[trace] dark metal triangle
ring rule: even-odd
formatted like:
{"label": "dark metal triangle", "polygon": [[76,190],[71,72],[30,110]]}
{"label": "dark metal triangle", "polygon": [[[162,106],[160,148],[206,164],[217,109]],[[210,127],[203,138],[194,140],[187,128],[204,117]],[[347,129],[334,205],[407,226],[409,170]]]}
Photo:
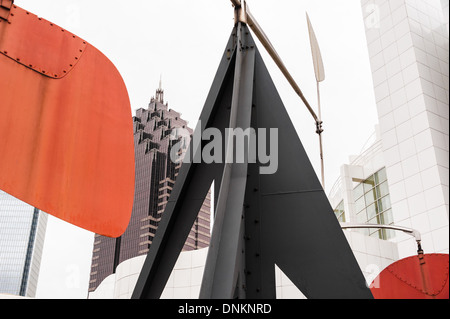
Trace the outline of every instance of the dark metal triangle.
{"label": "dark metal triangle", "polygon": [[255,71],[253,125],[259,128],[278,128],[278,168],[275,174],[258,174],[257,167],[250,168],[246,196],[247,209],[245,213],[246,219],[246,270],[248,274],[246,280],[247,298],[273,298],[275,293],[274,263],[278,266],[303,293],[308,298],[372,298],[371,292],[367,287],[361,271],[330,204],[304,149],[300,140],[259,53],[257,51]]}

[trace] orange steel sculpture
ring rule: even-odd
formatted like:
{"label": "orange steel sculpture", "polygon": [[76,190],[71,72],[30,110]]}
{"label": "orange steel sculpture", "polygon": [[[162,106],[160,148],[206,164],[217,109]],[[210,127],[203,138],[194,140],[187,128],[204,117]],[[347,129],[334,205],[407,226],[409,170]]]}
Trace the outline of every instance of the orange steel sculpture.
{"label": "orange steel sculpture", "polygon": [[449,254],[420,254],[416,256],[407,257],[392,264],[382,271],[372,283],[371,291],[375,299],[449,299]]}
{"label": "orange steel sculpture", "polygon": [[123,80],[114,66],[102,53],[82,39],[56,25],[18,7],[10,0],[0,0],[0,188],[21,200],[61,219],[92,232],[111,237],[118,237],[125,231],[130,218],[134,195],[134,147],[131,111],[129,97]]}

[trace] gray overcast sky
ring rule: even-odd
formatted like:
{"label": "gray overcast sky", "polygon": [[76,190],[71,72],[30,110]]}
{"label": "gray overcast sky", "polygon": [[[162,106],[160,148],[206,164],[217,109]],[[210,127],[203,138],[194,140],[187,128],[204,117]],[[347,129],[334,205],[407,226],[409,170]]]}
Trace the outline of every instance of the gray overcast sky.
{"label": "gray overcast sky", "polygon": [[[15,4],[36,14],[80,36],[103,52],[116,66],[123,77],[129,93],[133,112],[138,108],[147,106],[157,87],[161,74],[166,98],[171,108],[180,112],[193,128],[196,124],[233,26],[233,11],[230,0],[136,0],[132,1],[102,0],[16,0]],[[247,0],[251,11],[270,39],[311,105],[317,106],[316,86],[306,21],[306,12],[308,12],[320,45],[325,68],[326,78],[321,84],[322,117],[324,122],[324,140],[326,187],[327,194],[339,175],[340,166],[347,161],[349,155],[358,154],[373,131],[377,118],[373,89],[360,0]],[[50,217],[37,296],[43,298],[85,298],[87,294],[93,238],[93,234]],[[319,178],[320,172],[318,140],[313,119],[260,44],[258,46]]]}

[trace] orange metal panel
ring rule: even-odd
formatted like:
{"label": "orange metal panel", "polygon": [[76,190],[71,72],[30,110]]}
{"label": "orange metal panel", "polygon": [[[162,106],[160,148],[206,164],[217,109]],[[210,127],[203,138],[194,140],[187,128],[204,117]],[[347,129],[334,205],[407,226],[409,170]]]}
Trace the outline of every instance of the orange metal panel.
{"label": "orange metal panel", "polygon": [[397,261],[382,271],[372,284],[371,291],[375,299],[449,299],[449,254],[426,254],[421,262],[418,256],[413,256]]}
{"label": "orange metal panel", "polygon": [[8,20],[0,23],[0,189],[44,211],[75,225],[96,233],[111,237],[118,237],[126,230],[131,213],[134,194],[134,147],[132,127],[132,116],[128,94],[122,78],[112,63],[97,49],[65,30],[14,5]]}

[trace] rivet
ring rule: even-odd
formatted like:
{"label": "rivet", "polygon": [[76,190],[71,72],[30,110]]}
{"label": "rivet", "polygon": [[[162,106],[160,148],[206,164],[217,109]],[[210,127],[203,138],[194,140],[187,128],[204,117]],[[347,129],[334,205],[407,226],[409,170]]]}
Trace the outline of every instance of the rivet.
{"label": "rivet", "polygon": [[46,71],[44,70],[42,70],[42,73],[46,73]]}
{"label": "rivet", "polygon": [[17,61],[20,61],[20,58],[16,58]]}
{"label": "rivet", "polygon": [[55,73],[54,77],[58,77],[57,73],[56,75]]}
{"label": "rivet", "polygon": [[78,58],[79,57],[75,57],[76,61]]}
{"label": "rivet", "polygon": [[71,64],[68,66],[72,67],[74,65]]}
{"label": "rivet", "polygon": [[63,73],[66,73],[66,70],[63,70]]}

